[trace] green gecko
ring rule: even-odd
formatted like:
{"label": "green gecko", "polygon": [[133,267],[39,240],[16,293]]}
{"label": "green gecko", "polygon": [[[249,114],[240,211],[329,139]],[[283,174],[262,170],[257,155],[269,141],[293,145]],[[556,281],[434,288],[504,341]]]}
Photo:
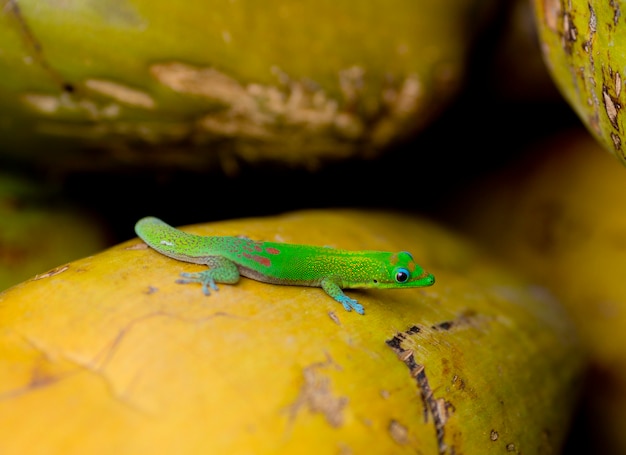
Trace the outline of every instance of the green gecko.
{"label": "green gecko", "polygon": [[241,275],[261,282],[273,284],[320,287],[331,297],[343,305],[347,311],[355,310],[358,314],[364,314],[363,306],[343,293],[342,289],[367,288],[404,288],[430,286],[435,282],[434,276],[426,272],[416,263],[409,252],[353,251],[316,246],[271,242],[263,242],[235,236],[200,236],[183,232],[154,217],[145,217],[136,223],[135,232],[149,246],[161,254],[181,261],[207,265],[210,269],[196,273],[182,273],[178,283],[201,283],[204,295],[210,295],[209,287],[217,292],[216,283],[235,284]]}

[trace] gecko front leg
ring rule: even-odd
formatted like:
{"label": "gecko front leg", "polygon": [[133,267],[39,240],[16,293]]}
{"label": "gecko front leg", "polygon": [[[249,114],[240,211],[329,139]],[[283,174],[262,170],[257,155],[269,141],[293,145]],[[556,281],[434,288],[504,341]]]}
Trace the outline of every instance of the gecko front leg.
{"label": "gecko front leg", "polygon": [[205,262],[209,269],[201,272],[191,273],[181,273],[180,275],[182,278],[175,281],[180,284],[199,283],[202,285],[202,290],[205,295],[210,295],[209,287],[217,292],[218,288],[216,283],[234,284],[239,281],[240,275],[236,264],[226,258],[219,256],[209,256]]}
{"label": "gecko front leg", "polygon": [[338,302],[341,303],[346,311],[350,311],[353,309],[358,313],[362,315],[364,314],[364,307],[355,300],[345,295],[343,291],[337,282],[333,279],[327,277],[322,280],[321,285],[322,289],[331,297]]}

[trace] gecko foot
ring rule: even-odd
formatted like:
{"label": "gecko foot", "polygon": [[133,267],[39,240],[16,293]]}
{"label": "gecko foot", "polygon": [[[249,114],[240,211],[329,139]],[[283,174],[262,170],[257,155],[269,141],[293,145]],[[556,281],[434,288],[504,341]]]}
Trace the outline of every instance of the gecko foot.
{"label": "gecko foot", "polygon": [[350,311],[353,309],[359,314],[364,315],[364,307],[355,300],[349,297],[344,295],[345,296],[340,297],[339,301],[343,306],[346,311]]}
{"label": "gecko foot", "polygon": [[181,273],[180,276],[184,277],[175,281],[179,284],[200,283],[202,286],[202,291],[205,295],[210,296],[209,286],[212,290],[219,291],[215,281],[211,275],[209,270],[208,271],[193,273]]}

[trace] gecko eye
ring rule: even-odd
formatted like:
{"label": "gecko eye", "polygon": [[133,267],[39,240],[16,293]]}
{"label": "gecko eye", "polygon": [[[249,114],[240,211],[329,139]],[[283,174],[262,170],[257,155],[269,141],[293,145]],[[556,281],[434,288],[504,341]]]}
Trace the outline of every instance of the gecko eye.
{"label": "gecko eye", "polygon": [[409,272],[407,269],[403,268],[399,268],[396,272],[395,279],[398,283],[402,283],[406,282],[409,278]]}

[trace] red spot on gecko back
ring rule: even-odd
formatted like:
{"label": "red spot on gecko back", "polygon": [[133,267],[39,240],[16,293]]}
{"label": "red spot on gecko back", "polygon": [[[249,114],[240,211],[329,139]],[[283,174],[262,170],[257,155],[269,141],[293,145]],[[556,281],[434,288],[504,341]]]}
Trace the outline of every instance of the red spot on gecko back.
{"label": "red spot on gecko back", "polygon": [[277,255],[280,254],[280,250],[276,248],[272,247],[269,247],[264,250],[269,254]]}
{"label": "red spot on gecko back", "polygon": [[264,266],[268,267],[272,264],[271,263],[270,259],[262,256],[256,255],[252,255],[247,253],[243,253],[243,256],[256,262]]}
{"label": "red spot on gecko back", "polygon": [[391,255],[390,260],[390,264],[393,265],[397,264],[399,259],[398,255],[399,254],[395,253]]}

